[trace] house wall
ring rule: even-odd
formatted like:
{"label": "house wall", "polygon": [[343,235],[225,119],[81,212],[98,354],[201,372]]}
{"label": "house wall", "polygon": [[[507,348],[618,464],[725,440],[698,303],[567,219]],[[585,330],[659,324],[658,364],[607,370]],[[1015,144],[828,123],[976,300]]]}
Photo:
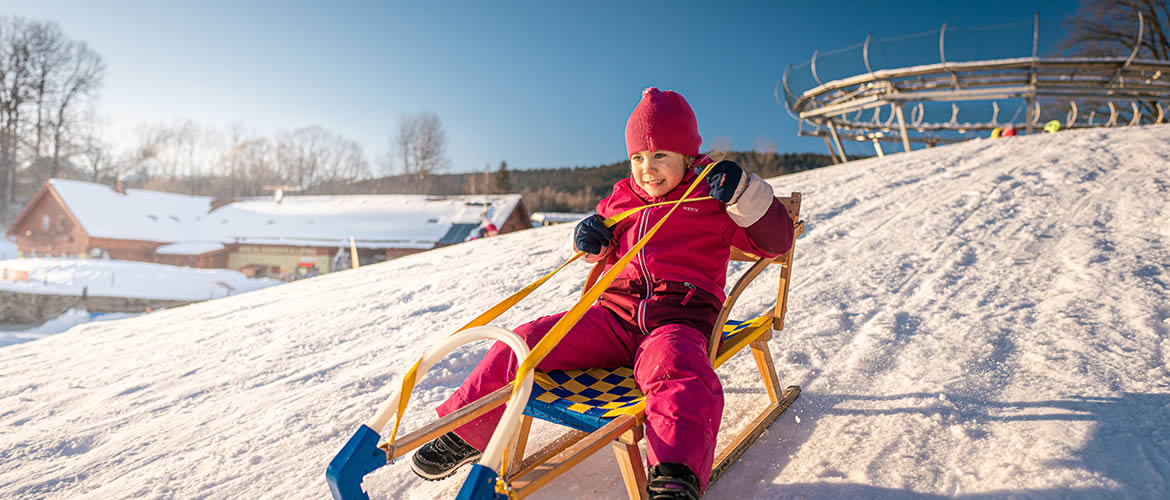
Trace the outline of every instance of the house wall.
{"label": "house wall", "polygon": [[518,203],[513,211],[506,220],[504,224],[500,229],[500,234],[532,228],[532,223],[527,210],[522,201]]}
{"label": "house wall", "polygon": [[332,257],[335,249],[322,247],[278,246],[272,245],[239,245],[233,247],[227,255],[226,268],[237,270],[250,265],[255,265],[265,269],[265,273],[260,273],[256,275],[291,280],[300,262],[311,262],[315,264],[319,273],[323,274],[331,271]]}
{"label": "house wall", "polygon": [[429,249],[411,249],[389,248],[384,250],[385,261],[427,251]]}
{"label": "house wall", "polygon": [[29,210],[28,215],[14,228],[10,228],[9,232],[16,235],[16,242],[20,255],[25,257],[36,256],[78,256],[85,253],[89,237],[83,229],[78,225],[54,196],[48,195],[41,197]]}
{"label": "house wall", "polygon": [[228,269],[229,253],[226,249],[218,252],[199,255],[165,255],[155,254],[154,259],[155,263],[196,268],[205,269]]}
{"label": "house wall", "polygon": [[136,240],[129,240],[98,238],[91,238],[85,253],[88,255],[96,249],[100,249],[104,254],[113,259],[146,262],[156,262],[155,250],[165,243]]}

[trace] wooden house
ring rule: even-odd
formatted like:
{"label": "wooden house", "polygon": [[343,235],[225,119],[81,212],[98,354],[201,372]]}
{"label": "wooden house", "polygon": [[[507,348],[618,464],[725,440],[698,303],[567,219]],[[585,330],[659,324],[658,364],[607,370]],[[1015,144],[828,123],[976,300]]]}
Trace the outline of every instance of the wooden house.
{"label": "wooden house", "polygon": [[531,221],[519,195],[433,196],[421,195],[287,196],[281,199],[261,198],[224,202],[212,198],[134,189],[119,190],[105,185],[53,178],[43,186],[10,226],[7,235],[15,241],[21,257],[90,257],[152,262],[193,267],[237,269],[251,275],[292,279],[349,267],[351,238],[363,264],[399,257],[472,239],[488,225],[495,225],[501,234],[531,227]]}

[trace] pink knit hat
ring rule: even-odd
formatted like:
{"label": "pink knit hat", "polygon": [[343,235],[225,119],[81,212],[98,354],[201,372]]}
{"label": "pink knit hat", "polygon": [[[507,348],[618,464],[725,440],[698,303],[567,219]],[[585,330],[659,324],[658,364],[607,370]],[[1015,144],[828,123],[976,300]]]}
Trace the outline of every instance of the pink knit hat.
{"label": "pink knit hat", "polygon": [[652,87],[644,90],[640,101],[628,118],[625,131],[627,154],[648,150],[652,151],[667,150],[687,156],[697,156],[702,143],[694,113],[684,97],[673,91],[662,91]]}

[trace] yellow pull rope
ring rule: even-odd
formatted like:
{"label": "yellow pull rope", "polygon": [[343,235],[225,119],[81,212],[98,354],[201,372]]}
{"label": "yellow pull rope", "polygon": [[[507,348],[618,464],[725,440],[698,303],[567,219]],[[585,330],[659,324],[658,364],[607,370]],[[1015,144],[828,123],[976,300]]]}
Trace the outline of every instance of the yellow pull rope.
{"label": "yellow pull rope", "polygon": [[[683,194],[680,200],[667,203],[672,205],[669,211],[616,263],[607,271],[549,331],[533,348],[518,368],[513,384],[513,393],[517,390],[527,373],[534,371],[536,366],[576,324],[602,293],[614,280],[621,271],[648,242],[658,230],[706,176],[715,163],[707,164],[702,172]],[[500,473],[501,477],[507,477],[506,463],[502,463]]]}
{"label": "yellow pull rope", "polygon": [[[649,240],[681,203],[711,200],[711,196],[687,199],[688,195],[697,187],[716,162],[706,165],[679,200],[659,202],[630,209],[604,220],[605,227],[609,228],[642,210],[659,206],[672,205],[670,211],[609,270],[602,277],[550,331],[537,345],[518,369],[514,389],[519,387],[522,374],[532,370],[580,319],[584,313]],[[551,272],[500,302],[452,334],[474,327],[485,325],[516,304],[568,265],[585,254],[579,250],[573,257]],[[387,444],[393,446],[404,413],[409,401],[409,397],[417,381],[417,371],[422,360],[420,357],[403,377],[394,426]],[[556,332],[555,341],[548,341]],[[568,318],[568,324],[562,327]],[[527,363],[535,358],[535,362]]]}
{"label": "yellow pull rope", "polygon": [[672,206],[665,216],[656,224],[616,263],[606,272],[550,330],[537,344],[523,362],[519,366],[514,384],[518,387],[525,374],[532,370],[579,320],[587,309],[593,304],[604,290],[608,287],[621,271],[649,241],[657,231],[704,178],[715,163],[707,165],[703,171],[688,188],[678,202],[666,202]]}

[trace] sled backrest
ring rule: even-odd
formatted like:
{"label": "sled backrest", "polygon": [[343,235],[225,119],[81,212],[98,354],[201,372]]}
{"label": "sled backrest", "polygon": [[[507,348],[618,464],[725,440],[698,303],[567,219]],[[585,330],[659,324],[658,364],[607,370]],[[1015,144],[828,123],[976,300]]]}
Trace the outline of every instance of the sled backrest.
{"label": "sled backrest", "polygon": [[[787,311],[787,301],[795,244],[794,240],[793,248],[783,255],[767,260],[735,247],[731,248],[731,260],[756,263],[741,275],[725,301],[710,338],[709,353],[713,363],[718,354],[719,343],[731,311],[739,296],[756,277],[772,264],[781,264],[781,270],[775,307],[766,314],[772,318],[772,329],[777,331],[782,329],[785,315]],[[777,198],[788,214],[795,227],[794,239],[802,234],[804,229],[804,222],[799,219],[801,201],[802,197],[801,193],[793,192],[790,196]],[[582,290],[582,295],[596,282],[605,270],[606,261],[600,261],[593,266]]]}

